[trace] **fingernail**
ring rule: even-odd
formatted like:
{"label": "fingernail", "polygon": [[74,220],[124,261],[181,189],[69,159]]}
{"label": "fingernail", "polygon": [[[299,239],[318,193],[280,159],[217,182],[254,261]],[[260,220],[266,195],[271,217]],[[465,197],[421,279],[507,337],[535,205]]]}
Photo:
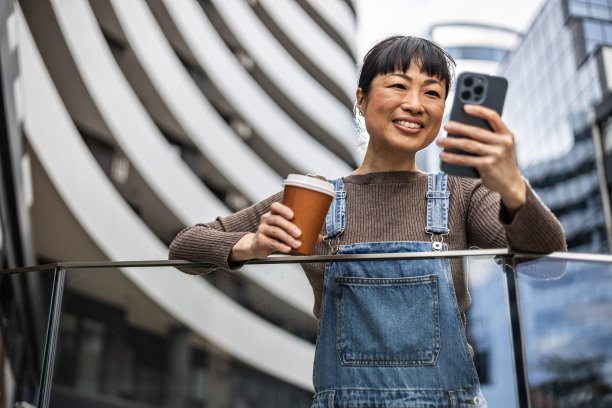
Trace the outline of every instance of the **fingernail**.
{"label": "fingernail", "polygon": [[299,248],[301,246],[301,242],[296,240],[295,239],[292,243],[293,248]]}

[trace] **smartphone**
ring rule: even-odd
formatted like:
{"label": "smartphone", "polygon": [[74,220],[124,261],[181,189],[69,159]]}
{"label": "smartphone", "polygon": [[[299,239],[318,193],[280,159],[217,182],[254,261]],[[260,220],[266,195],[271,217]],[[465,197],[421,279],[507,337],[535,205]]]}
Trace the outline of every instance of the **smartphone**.
{"label": "smartphone", "polygon": [[[501,116],[508,84],[506,78],[471,72],[463,72],[457,77],[456,88],[450,116],[450,120],[491,130],[489,123],[486,120],[465,114],[464,107],[465,104],[475,104],[484,106],[492,109],[498,112]],[[466,166],[451,164],[442,161],[441,166],[442,171],[453,175],[476,178],[481,177],[475,168]],[[454,153],[469,154],[458,149],[447,149],[447,151]],[[465,137],[463,136],[448,134],[449,137]]]}

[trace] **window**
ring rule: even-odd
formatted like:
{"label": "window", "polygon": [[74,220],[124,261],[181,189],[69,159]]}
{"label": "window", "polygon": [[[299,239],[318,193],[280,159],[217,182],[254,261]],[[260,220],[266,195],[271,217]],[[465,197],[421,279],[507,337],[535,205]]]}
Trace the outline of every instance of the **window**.
{"label": "window", "polygon": [[612,44],[612,24],[604,24],[604,34],[605,42],[608,44]]}
{"label": "window", "polygon": [[583,23],[585,39],[593,41],[599,41],[601,42],[604,38],[604,36],[601,23],[589,20],[585,20]]}
{"label": "window", "polygon": [[609,7],[605,6],[594,5],[590,5],[590,16],[594,18],[608,20],[610,17],[610,12]]}
{"label": "window", "polygon": [[581,16],[585,17],[588,16],[588,11],[586,3],[585,3],[581,1],[574,0],[569,2],[569,11],[570,15],[577,16]]}

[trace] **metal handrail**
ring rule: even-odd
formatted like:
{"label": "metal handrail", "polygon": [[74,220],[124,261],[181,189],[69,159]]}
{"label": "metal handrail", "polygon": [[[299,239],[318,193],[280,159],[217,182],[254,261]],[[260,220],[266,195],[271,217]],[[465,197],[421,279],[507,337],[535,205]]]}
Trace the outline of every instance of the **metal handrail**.
{"label": "metal handrail", "polygon": [[[477,249],[473,250],[463,250],[432,252],[406,252],[394,253],[319,255],[306,256],[300,255],[272,255],[266,258],[251,260],[245,263],[252,265],[265,264],[277,264],[335,262],[362,261],[422,259],[431,258],[458,258],[487,256],[526,259],[538,259],[543,258],[559,260],[607,263],[612,263],[612,255],[579,253],[557,252],[546,254],[526,253],[511,251],[507,249]],[[0,270],[0,276],[12,274],[32,272],[49,271],[59,267],[66,269],[88,268],[151,267],[158,266],[181,267],[189,266],[193,267],[208,266],[215,266],[209,263],[204,262],[181,260],[135,260],[133,261],[60,261],[46,264]]]}

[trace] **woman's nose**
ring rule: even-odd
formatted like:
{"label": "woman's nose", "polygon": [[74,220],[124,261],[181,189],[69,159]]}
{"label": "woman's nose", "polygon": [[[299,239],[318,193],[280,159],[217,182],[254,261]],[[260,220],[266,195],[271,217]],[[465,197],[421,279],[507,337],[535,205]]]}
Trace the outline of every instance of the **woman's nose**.
{"label": "woman's nose", "polygon": [[423,103],[421,96],[418,92],[407,92],[404,97],[404,99],[402,102],[402,110],[413,112],[411,113],[421,112],[424,110]]}

